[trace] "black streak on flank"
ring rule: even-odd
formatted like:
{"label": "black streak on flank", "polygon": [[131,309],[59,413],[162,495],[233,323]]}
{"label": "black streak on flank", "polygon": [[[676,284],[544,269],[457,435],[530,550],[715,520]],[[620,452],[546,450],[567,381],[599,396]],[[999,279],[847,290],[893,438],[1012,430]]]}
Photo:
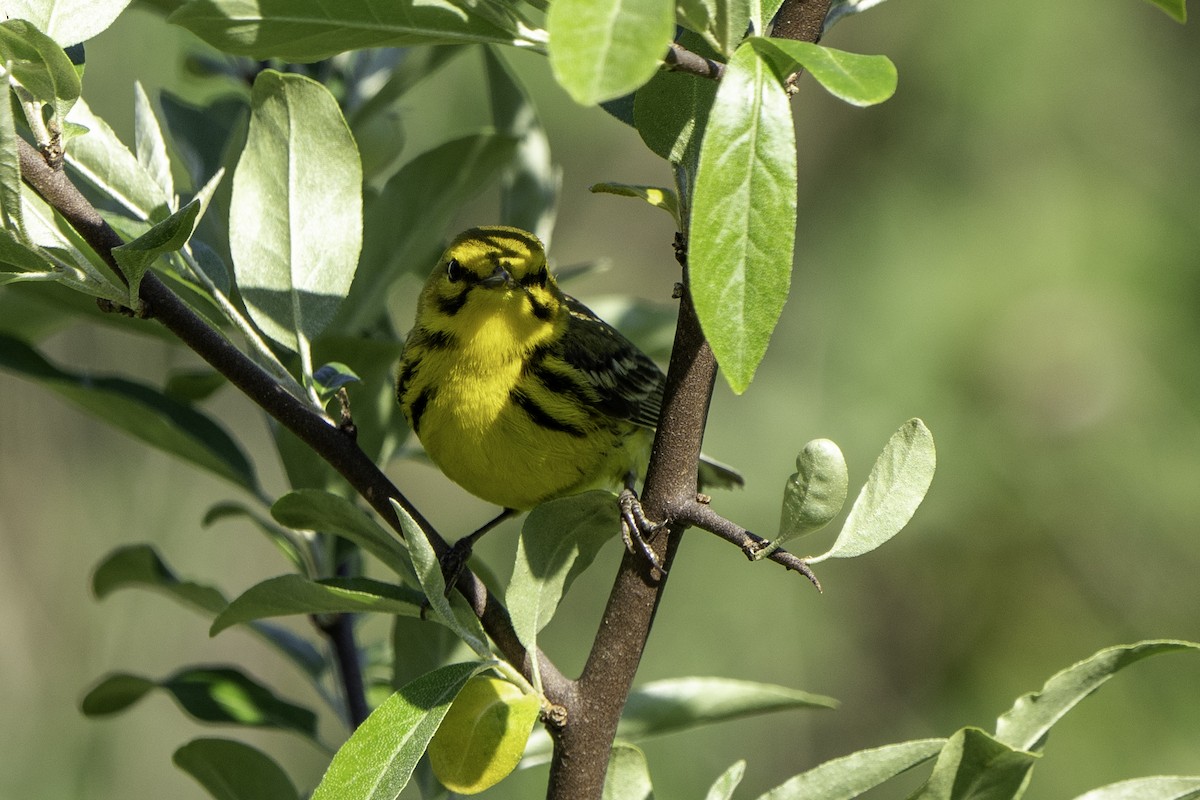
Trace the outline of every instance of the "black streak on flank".
{"label": "black streak on flank", "polygon": [[581,428],[561,421],[555,418],[543,409],[524,393],[517,389],[513,389],[510,393],[510,399],[527,414],[534,423],[549,430],[566,433],[582,439],[586,434]]}
{"label": "black streak on flank", "polygon": [[411,418],[411,424],[414,432],[419,433],[420,420],[429,402],[432,398],[435,390],[430,386],[421,392],[411,406],[409,411]]}

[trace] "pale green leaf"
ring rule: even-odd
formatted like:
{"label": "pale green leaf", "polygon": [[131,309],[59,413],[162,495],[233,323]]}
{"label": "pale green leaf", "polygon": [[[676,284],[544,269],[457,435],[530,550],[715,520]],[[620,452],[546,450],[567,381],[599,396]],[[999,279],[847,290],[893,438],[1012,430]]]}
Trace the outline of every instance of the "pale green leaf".
{"label": "pale green leaf", "polygon": [[828,761],[794,777],[760,796],[757,800],[851,800],[909,769],[933,758],[941,751],[947,739],[927,739],[894,744],[872,749],[858,751],[849,755]]}
{"label": "pale green leaf", "polygon": [[662,209],[671,215],[678,228],[680,224],[680,212],[677,194],[672,190],[662,187],[616,183],[599,183],[591,186],[588,190],[594,193],[604,193],[641,199],[653,206]]}
{"label": "pale green leaf", "polygon": [[1155,776],[1122,781],[1095,789],[1078,796],[1075,800],[1195,800],[1200,797],[1200,776]]}
{"label": "pale green leaf", "polygon": [[415,583],[416,577],[412,568],[405,543],[379,525],[373,517],[352,502],[340,496],[314,489],[300,489],[280,497],[271,508],[272,516],[281,524],[294,529],[315,530],[334,534],[354,543],[378,558],[398,575]]}
{"label": "pale green leaf", "polygon": [[785,485],[779,534],[769,545],[756,553],[756,558],[765,557],[790,539],[801,537],[824,527],[841,511],[848,493],[848,473],[844,457],[835,443],[826,439],[817,439],[807,443],[798,456],[796,461],[797,471],[790,476]]}
{"label": "pale green leaf", "polygon": [[139,220],[162,219],[170,213],[170,199],[152,175],[146,171],[136,157],[119,139],[106,122],[92,113],[85,100],[81,98],[73,106],[67,120],[87,128],[88,132],[71,140],[66,150],[66,161],[97,189],[130,211]]}
{"label": "pale green leaf", "polygon": [[52,364],[26,343],[0,335],[0,367],[52,390],[83,409],[151,446],[177,456],[251,491],[257,490],[257,481],[252,467],[239,446],[222,427],[197,409],[178,402],[152,387],[120,378],[68,372]]}
{"label": "pale green leaf", "polygon": [[[26,246],[17,240],[17,234],[14,229],[5,226],[0,229],[0,273],[8,273],[12,276],[8,280],[19,280],[23,273],[50,274],[56,272],[56,267],[41,250]],[[0,283],[7,282],[4,278],[0,278]]]}
{"label": "pale green leaf", "polygon": [[517,555],[505,597],[518,638],[530,651],[535,648],[537,635],[551,619],[559,603],[576,577],[589,566],[602,546],[621,529],[616,497],[610,492],[594,491],[543,503],[532,510],[525,520],[518,544]]}
{"label": "pale green leaf", "polygon": [[712,785],[706,795],[705,800],[731,800],[732,795],[744,776],[747,763],[743,760],[739,760],[729,767]]}
{"label": "pale green leaf", "polygon": [[[7,6],[3,9],[10,17],[0,23],[0,68],[7,62],[12,75],[38,101],[53,106],[56,115],[64,116],[80,96],[82,88],[79,76],[60,43],[45,33],[39,26],[15,14]],[[3,94],[8,103],[8,91]]]}
{"label": "pale green leaf", "polygon": [[925,784],[911,796],[909,800],[1017,800],[1021,795],[1029,774],[1039,755],[1012,748],[977,728],[963,728],[946,741]]}
{"label": "pale green leaf", "polygon": [[1041,748],[1052,726],[1077,704],[1109,680],[1116,672],[1147,657],[1163,653],[1188,650],[1200,650],[1200,644],[1186,641],[1166,640],[1149,640],[1127,645],[1116,646],[1102,650],[1051,677],[1040,691],[1024,695],[1016,701],[1013,707],[997,720],[996,739],[1014,748],[1025,750],[1037,750]]}
{"label": "pale green leaf", "polygon": [[659,67],[672,37],[674,22],[674,3],[670,0],[555,0],[547,15],[550,64],[557,80],[579,104],[592,105],[632,92],[651,78]]}
{"label": "pale green leaf", "polygon": [[1158,7],[1178,22],[1182,24],[1186,22],[1186,0],[1147,0],[1152,4]]}
{"label": "pale green leaf", "polygon": [[275,761],[258,749],[234,740],[215,738],[198,738],[177,749],[171,758],[176,766],[193,777],[215,800],[298,800],[299,796],[289,777]]}
{"label": "pale green leaf", "polygon": [[[3,93],[3,102],[0,102],[0,230],[7,234],[6,241],[23,249],[27,243],[24,231],[22,204],[22,184],[13,106],[10,100],[8,88]],[[0,249],[0,259],[5,259],[5,253]]]}
{"label": "pale green leaf", "polygon": [[275,57],[290,61],[314,61],[355,49],[426,44],[495,43],[537,48],[545,42],[545,33],[528,25],[510,6],[469,0],[341,0],[333,5],[319,0],[192,0],[170,16],[169,21],[187,28],[222,51],[261,59]]}
{"label": "pale green leaf", "polygon": [[120,547],[110,553],[96,568],[92,577],[92,589],[97,598],[103,599],[119,589],[138,587],[159,591],[185,604],[210,615],[219,614],[226,605],[226,599],[219,590],[211,586],[180,580],[152,546],[145,543]]}
{"label": "pale green leaf", "polygon": [[417,591],[365,578],[336,578],[313,581],[295,574],[289,574],[266,580],[250,588],[232,601],[213,621],[209,632],[212,637],[234,625],[264,618],[303,614],[325,614],[371,612],[409,616],[421,616],[424,597]]}
{"label": "pale green leaf", "polygon": [[872,551],[897,534],[909,521],[922,501],[931,483],[936,465],[936,455],[932,434],[920,419],[913,418],[906,423],[891,437],[878,458],[851,509],[845,523],[832,548],[822,555],[808,559],[809,564],[832,558],[851,558]]}
{"label": "pale green leaf", "polygon": [[81,703],[81,710],[87,717],[104,716],[120,712],[139,700],[151,689],[157,688],[169,693],[181,708],[192,717],[203,722],[229,724],[296,732],[309,738],[315,738],[317,718],[311,710],[280,699],[267,688],[235,669],[223,667],[197,667],[183,669],[158,682],[127,674],[116,674],[106,677],[86,694]]}
{"label": "pale green leaf", "polygon": [[137,308],[139,304],[139,288],[146,271],[160,255],[178,251],[188,242],[202,214],[201,200],[196,198],[133,240],[114,248],[112,252],[128,282],[129,292],[129,307]]}
{"label": "pale green leaf", "polygon": [[247,142],[234,175],[230,212],[230,245],[238,284],[253,320],[276,343],[299,352],[327,327],[353,280],[362,241],[362,171],[355,144],[334,98],[324,86],[303,76],[266,70],[257,76],[252,93],[252,112]]}
{"label": "pale green leaf", "polygon": [[855,54],[796,40],[758,37],[748,40],[764,57],[770,59],[779,75],[787,75],[803,68],[817,80],[826,90],[843,101],[858,106],[870,106],[886,101],[895,93],[898,78],[895,66],[887,57]]}
{"label": "pale green leaf", "polygon": [[135,153],[138,161],[159,186],[168,198],[174,196],[174,184],[165,140],[162,129],[151,102],[139,80],[135,84],[134,124],[135,128]]}
{"label": "pale green leaf", "polygon": [[392,695],[374,710],[337,752],[310,800],[394,800],[408,783],[414,769],[458,693],[470,678],[488,668],[492,662],[449,665],[416,679]]}
{"label": "pale green leaf", "polygon": [[644,752],[636,745],[618,740],[612,744],[601,800],[653,800],[654,795],[647,761]]}
{"label": "pale green leaf", "polygon": [[777,77],[753,47],[744,44],[737,50],[719,86],[702,142],[689,230],[690,289],[701,325],[729,385],[737,394],[746,390],[761,360],[789,292],[796,222],[796,151],[790,105]]}
{"label": "pale green leaf", "polygon": [[55,0],[51,3],[44,0],[5,0],[4,13],[11,19],[28,19],[63,47],[73,45],[91,38],[108,28],[122,11],[129,5],[130,0]]}

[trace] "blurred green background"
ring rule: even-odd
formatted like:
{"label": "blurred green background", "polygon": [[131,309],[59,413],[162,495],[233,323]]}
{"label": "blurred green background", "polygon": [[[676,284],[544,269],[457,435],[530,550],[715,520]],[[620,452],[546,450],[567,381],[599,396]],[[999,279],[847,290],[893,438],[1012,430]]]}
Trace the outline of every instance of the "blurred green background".
{"label": "blurred green background", "polygon": [[[990,728],[996,715],[1058,670],[1106,646],[1154,637],[1200,638],[1200,35],[1136,0],[984,3],[896,0],[832,29],[827,46],[891,56],[900,71],[899,93],[880,108],[842,106],[806,79],[795,102],[800,153],[800,217],[792,297],[756,381],[741,398],[718,386],[705,451],[744,469],[747,489],[715,498],[717,510],[766,535],[777,525],[781,488],[804,441],[827,436],[843,446],[857,488],[887,437],[908,417],[921,416],[935,433],[940,465],[929,496],[904,535],[865,558],[821,566],[824,595],[772,564],[748,564],[737,551],[702,532],[688,534],[638,679],[696,674],[770,681],[841,698],[837,711],[777,714],[654,741],[645,745],[659,798],[697,798],[723,769],[741,757],[750,762],[739,797],[750,797],[827,758],[895,741],[948,734],[966,724]],[[173,750],[195,736],[242,734],[193,724],[158,694],[118,718],[89,722],[76,709],[83,691],[108,670],[162,676],[185,664],[236,662],[295,701],[319,705],[290,667],[237,629],[209,640],[204,619],[152,595],[128,591],[98,603],[88,590],[91,567],[118,544],[152,541],[182,574],[235,593],[288,567],[268,543],[240,523],[201,528],[203,511],[229,494],[224,485],[98,424],[45,390],[0,373],[5,419],[0,428],[0,797],[29,798],[205,797],[169,760]],[[586,192],[595,181],[667,184],[668,173],[631,131],[598,110],[576,108],[554,85],[541,58],[511,57],[536,97],[565,178],[552,255],[560,266],[606,257],[613,266],[567,287],[589,304],[624,291],[667,303],[674,276],[668,217],[631,201]],[[1200,772],[1200,658],[1173,654],[1125,671],[1055,729],[1027,797],[1066,798],[1111,781],[1143,775]],[[200,90],[180,65],[195,41],[136,6],[89,46],[85,97],[130,142],[134,81],[193,94]],[[46,340],[48,353],[77,369],[130,373],[151,381],[196,360],[135,333],[73,326]],[[473,55],[412,96],[402,109],[413,154],[451,130],[470,131],[485,121]],[[581,665],[618,556],[613,542],[548,630],[547,650],[571,673]],[[395,463],[388,470],[445,531],[467,531],[493,513],[420,463]],[[210,410],[250,446],[271,491],[283,491],[263,425],[248,403],[226,389]],[[302,788],[315,785],[327,756],[296,737],[267,733],[242,736],[282,761]],[[516,775],[488,796],[522,798],[543,794],[544,768]],[[506,575],[515,544],[510,528],[486,540],[480,553]],[[493,221],[496,205],[490,194],[463,212],[463,225]],[[819,553],[829,535],[792,549]],[[904,782],[877,796],[904,796]],[[328,724],[331,744],[345,734]]]}

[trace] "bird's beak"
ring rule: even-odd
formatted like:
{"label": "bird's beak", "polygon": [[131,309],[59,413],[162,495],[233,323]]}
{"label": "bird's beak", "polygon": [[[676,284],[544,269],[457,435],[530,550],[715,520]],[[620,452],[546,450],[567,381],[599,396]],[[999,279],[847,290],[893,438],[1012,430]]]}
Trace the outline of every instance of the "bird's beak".
{"label": "bird's beak", "polygon": [[511,286],[515,283],[510,273],[501,265],[497,265],[491,274],[480,281],[481,285],[488,288],[498,288],[504,286]]}

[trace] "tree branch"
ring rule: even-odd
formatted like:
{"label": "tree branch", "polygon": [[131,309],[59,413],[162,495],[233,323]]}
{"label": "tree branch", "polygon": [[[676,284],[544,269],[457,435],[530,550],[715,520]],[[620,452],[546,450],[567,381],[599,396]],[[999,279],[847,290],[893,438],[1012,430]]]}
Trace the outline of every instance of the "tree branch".
{"label": "tree branch", "polygon": [[[696,501],[684,507],[677,512],[677,520],[714,534],[739,547],[749,560],[758,560],[757,553],[770,541],[754,534],[713,511],[709,505]],[[804,560],[785,550],[778,548],[765,557],[803,575],[820,591],[821,587],[820,582]]]}
{"label": "tree branch", "polygon": [[[416,522],[440,557],[450,546],[347,434],[280,387],[270,376],[195,313],[151,272],[145,274],[139,292],[149,314],[333,467],[399,536],[404,534],[390,500],[395,499]],[[61,169],[53,170],[30,144],[17,139],[22,179],[64,218],[118,275],[122,274],[111,249],[124,243]],[[515,635],[507,610],[472,572],[463,569],[456,587],[466,598],[504,657],[527,677],[531,678],[530,657]],[[538,651],[539,669],[548,698],[556,704],[571,691],[570,683],[550,660]]]}
{"label": "tree branch", "polygon": [[831,3],[830,0],[784,0],[774,19],[771,35],[775,37],[805,41],[815,43],[819,41],[823,32],[824,21],[828,14]]}
{"label": "tree branch", "polygon": [[664,59],[667,70],[689,73],[700,77],[718,80],[724,75],[725,64],[704,57],[687,49],[676,42],[672,42]]}

